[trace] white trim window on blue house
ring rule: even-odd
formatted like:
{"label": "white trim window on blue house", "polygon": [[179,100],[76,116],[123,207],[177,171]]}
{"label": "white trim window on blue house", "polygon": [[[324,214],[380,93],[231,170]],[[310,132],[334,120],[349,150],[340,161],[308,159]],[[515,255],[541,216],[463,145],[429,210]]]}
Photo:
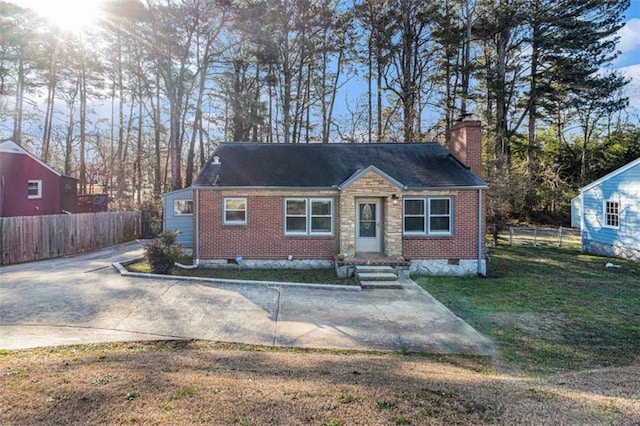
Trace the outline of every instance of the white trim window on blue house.
{"label": "white trim window on blue house", "polygon": [[230,197],[223,199],[223,223],[226,225],[247,225],[247,198]]}
{"label": "white trim window on blue house", "polygon": [[28,180],[28,184],[27,191],[28,199],[38,199],[42,198],[42,180]]}
{"label": "white trim window on blue house", "polygon": [[604,203],[605,227],[614,228],[618,229],[620,225],[620,208],[619,201],[615,200],[606,200]]}
{"label": "white trim window on blue house", "polygon": [[451,197],[429,197],[425,198],[417,197],[408,197],[404,199],[403,212],[403,231],[405,235],[415,235],[419,236],[430,235],[453,235],[453,201]]}
{"label": "white trim window on blue house", "polygon": [[176,216],[193,215],[193,201],[185,199],[175,199],[174,202],[174,215]]}
{"label": "white trim window on blue house", "polygon": [[286,198],[284,204],[284,214],[285,218],[284,223],[285,235],[333,235],[333,199],[315,198]]}
{"label": "white trim window on blue house", "polygon": [[582,233],[582,250],[586,253],[620,257],[640,262],[640,239],[636,238],[640,230],[640,157],[633,161],[591,183],[580,189],[579,201],[575,203],[579,210],[575,209],[579,216]]}

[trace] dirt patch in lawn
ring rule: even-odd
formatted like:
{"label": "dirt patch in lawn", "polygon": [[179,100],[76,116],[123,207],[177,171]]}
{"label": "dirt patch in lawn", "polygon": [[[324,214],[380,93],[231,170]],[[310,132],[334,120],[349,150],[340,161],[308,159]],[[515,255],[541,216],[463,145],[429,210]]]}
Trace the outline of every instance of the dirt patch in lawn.
{"label": "dirt patch in lawn", "polygon": [[622,368],[581,372],[535,379],[499,374],[491,370],[486,359],[463,357],[426,357],[410,355],[332,351],[305,351],[195,342],[156,342],[91,345],[5,352],[0,355],[0,424],[184,424],[199,423],[257,425],[270,424],[355,425],[398,424],[635,424],[640,417],[640,367],[636,365]]}

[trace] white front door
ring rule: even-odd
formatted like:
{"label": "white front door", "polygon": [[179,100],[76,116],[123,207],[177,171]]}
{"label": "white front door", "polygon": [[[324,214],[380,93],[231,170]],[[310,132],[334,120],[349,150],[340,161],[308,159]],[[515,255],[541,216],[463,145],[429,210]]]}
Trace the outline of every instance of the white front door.
{"label": "white front door", "polygon": [[356,201],[356,252],[381,253],[381,220],[380,201],[375,199],[363,199]]}

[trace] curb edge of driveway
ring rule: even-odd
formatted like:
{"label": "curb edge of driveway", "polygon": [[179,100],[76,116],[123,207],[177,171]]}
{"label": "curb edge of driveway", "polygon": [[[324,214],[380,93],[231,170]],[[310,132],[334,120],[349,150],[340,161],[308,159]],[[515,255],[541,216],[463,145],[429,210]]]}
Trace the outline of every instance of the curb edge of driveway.
{"label": "curb edge of driveway", "polygon": [[121,262],[113,263],[112,266],[118,271],[120,275],[125,277],[166,280],[174,280],[192,282],[196,282],[205,285],[209,284],[254,286],[261,285],[272,287],[297,287],[321,290],[356,291],[363,291],[360,286],[353,286],[330,284],[317,284],[288,282],[266,281],[243,280],[212,278],[196,277],[190,277],[167,275],[134,272],[130,272],[126,269],[126,265],[141,260],[141,258]]}

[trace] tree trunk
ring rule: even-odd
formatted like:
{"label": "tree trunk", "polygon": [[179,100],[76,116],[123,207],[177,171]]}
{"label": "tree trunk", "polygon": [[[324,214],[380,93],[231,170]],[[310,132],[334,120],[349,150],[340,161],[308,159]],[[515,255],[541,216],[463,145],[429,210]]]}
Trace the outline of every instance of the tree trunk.
{"label": "tree trunk", "polygon": [[159,74],[156,74],[155,99],[155,105],[154,102],[154,98],[150,97],[153,114],[154,136],[154,143],[155,147],[154,158],[154,194],[157,198],[162,192],[162,179],[161,152],[161,134],[160,89],[160,78]]}
{"label": "tree trunk", "polygon": [[534,21],[532,32],[532,43],[530,81],[529,106],[528,135],[527,146],[527,176],[525,200],[529,216],[532,214],[536,203],[535,195],[536,187],[536,153],[537,149],[536,144],[537,95],[538,89],[537,85],[538,71],[538,60],[539,56],[537,40],[539,29]]}
{"label": "tree trunk", "polygon": [[368,48],[367,67],[368,65],[367,84],[368,89],[367,96],[368,101],[367,122],[367,139],[368,143],[372,143],[373,127],[373,99],[372,95],[373,77],[373,47],[372,43],[373,31],[370,32],[368,43]]}
{"label": "tree trunk", "polygon": [[80,194],[86,194],[86,164],[85,156],[86,134],[87,85],[87,79],[86,60],[84,52],[81,63],[80,78],[80,124],[80,141],[79,160],[80,164],[79,177]]}
{"label": "tree trunk", "polygon": [[49,154],[54,108],[57,79],[57,71],[55,53],[50,58],[50,63],[47,82],[47,97],[43,135],[42,158],[45,163],[49,163]]}
{"label": "tree trunk", "polygon": [[185,182],[185,187],[191,186],[195,169],[194,165],[195,159],[195,145],[197,136],[202,134],[202,122],[203,100],[205,88],[211,43],[206,43],[203,62],[200,66],[200,74],[199,78],[198,91],[194,121],[189,147],[187,158]]}
{"label": "tree trunk", "polygon": [[507,116],[507,99],[506,76],[507,48],[512,30],[504,26],[500,31],[497,43],[496,74],[496,85],[494,93],[496,97],[496,121],[495,132],[496,138],[497,168],[500,173],[506,166],[507,172],[510,175],[511,167],[511,160],[510,145],[508,137]]}
{"label": "tree trunk", "polygon": [[16,144],[21,145],[23,113],[24,93],[25,80],[24,61],[22,56],[22,52],[20,52],[18,60],[18,71],[16,87],[15,106],[14,117],[13,134],[12,139]]}
{"label": "tree trunk", "polygon": [[116,161],[116,181],[117,189],[116,196],[118,200],[122,200],[124,196],[125,178],[125,168],[123,155],[124,149],[124,88],[123,77],[122,54],[122,47],[120,30],[118,30],[117,39],[117,62],[118,94],[118,135]]}

